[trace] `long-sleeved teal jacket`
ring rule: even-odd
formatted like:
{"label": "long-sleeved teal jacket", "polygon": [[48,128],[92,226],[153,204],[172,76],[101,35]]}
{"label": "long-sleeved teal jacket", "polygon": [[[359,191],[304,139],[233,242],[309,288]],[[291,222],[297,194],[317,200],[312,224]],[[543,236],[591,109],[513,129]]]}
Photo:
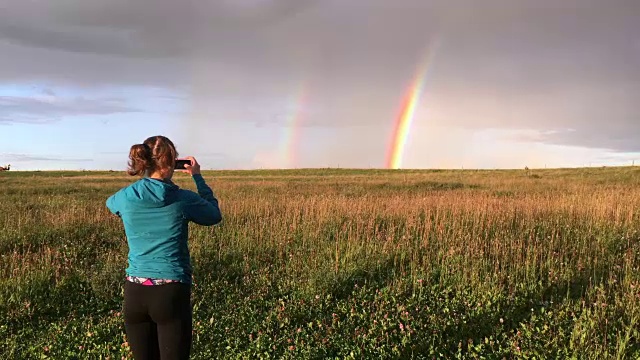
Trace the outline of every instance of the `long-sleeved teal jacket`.
{"label": "long-sleeved teal jacket", "polygon": [[160,279],[172,279],[187,283],[192,282],[192,269],[188,243],[188,225],[190,221],[200,225],[210,226],[222,222],[222,215],[216,197],[201,175],[196,174],[192,176],[197,188],[197,193],[189,190],[182,189],[173,183],[145,177],[118,191],[106,200],[106,206],[114,214],[119,216],[122,220],[129,247],[126,275]]}

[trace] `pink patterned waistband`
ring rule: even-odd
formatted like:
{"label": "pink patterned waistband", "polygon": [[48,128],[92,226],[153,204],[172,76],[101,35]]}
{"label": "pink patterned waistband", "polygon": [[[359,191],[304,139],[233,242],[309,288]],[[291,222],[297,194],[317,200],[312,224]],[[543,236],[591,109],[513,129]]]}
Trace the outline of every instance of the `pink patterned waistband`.
{"label": "pink patterned waistband", "polygon": [[151,286],[154,285],[163,285],[163,284],[179,282],[178,280],[168,279],[155,279],[140,277],[131,276],[127,276],[125,280],[138,284]]}

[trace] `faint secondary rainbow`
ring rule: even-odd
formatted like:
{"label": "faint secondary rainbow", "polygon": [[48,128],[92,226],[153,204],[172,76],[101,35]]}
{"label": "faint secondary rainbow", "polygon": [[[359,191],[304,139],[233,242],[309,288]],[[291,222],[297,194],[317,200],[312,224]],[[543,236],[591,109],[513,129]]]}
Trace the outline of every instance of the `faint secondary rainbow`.
{"label": "faint secondary rainbow", "polygon": [[304,82],[301,82],[296,88],[287,105],[287,113],[285,116],[285,126],[281,146],[281,154],[285,167],[294,168],[297,164],[297,153],[299,149],[299,145],[302,131],[303,110],[305,109],[307,97],[307,89]]}
{"label": "faint secondary rainbow", "polygon": [[401,168],[405,150],[409,137],[417,106],[421,98],[423,92],[425,81],[439,43],[439,38],[436,38],[434,42],[428,49],[426,58],[419,66],[414,78],[403,99],[399,114],[396,119],[390,145],[387,152],[386,164],[387,168],[393,169],[397,169]]}

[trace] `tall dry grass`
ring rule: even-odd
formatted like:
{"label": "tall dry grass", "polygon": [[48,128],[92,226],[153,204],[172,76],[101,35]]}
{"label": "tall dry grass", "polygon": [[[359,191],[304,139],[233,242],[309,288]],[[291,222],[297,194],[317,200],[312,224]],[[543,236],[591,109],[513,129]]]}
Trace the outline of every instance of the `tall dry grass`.
{"label": "tall dry grass", "polygon": [[[230,355],[309,358],[331,356],[436,357],[567,356],[606,358],[639,356],[637,321],[640,317],[640,170],[628,168],[519,171],[361,171],[317,170],[299,171],[211,172],[204,175],[220,200],[225,222],[214,228],[191,226],[190,246],[195,267],[194,310],[196,321],[195,358]],[[128,356],[118,313],[127,247],[120,222],[103,207],[106,197],[134,180],[117,173],[6,173],[1,175],[0,203],[1,309],[8,315],[0,327],[8,356],[70,353]],[[193,189],[191,180],[179,174],[175,180],[180,186]],[[385,322],[394,322],[394,327],[379,327]],[[102,337],[87,334],[102,331]]]}

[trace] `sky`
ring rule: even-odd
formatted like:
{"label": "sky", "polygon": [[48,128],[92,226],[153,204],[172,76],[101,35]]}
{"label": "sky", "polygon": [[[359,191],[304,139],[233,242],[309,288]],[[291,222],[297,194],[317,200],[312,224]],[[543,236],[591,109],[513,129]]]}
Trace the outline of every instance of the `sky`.
{"label": "sky", "polygon": [[[14,170],[84,169],[89,170],[125,170],[130,147],[153,135],[166,135],[174,141],[181,156],[194,155],[205,169],[303,168],[321,167],[386,168],[390,154],[400,150],[398,168],[537,168],[640,164],[640,0],[231,0],[101,0],[20,1],[0,0],[0,165],[10,164]],[[401,140],[394,131],[401,119],[406,127]],[[403,107],[409,97],[414,103],[411,112]]]}

